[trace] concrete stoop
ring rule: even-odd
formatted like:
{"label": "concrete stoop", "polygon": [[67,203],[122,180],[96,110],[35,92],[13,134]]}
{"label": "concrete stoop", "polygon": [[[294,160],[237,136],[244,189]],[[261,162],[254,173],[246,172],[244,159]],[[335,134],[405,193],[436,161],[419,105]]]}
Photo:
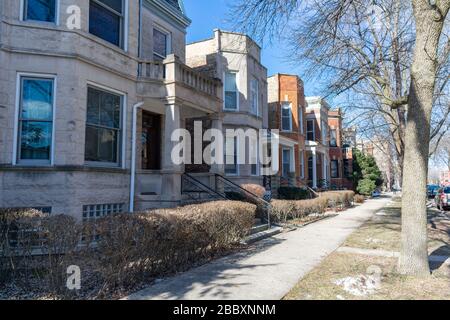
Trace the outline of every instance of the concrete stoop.
{"label": "concrete stoop", "polygon": [[278,234],[282,232],[283,228],[278,226],[276,227],[274,226],[270,228],[267,224],[261,224],[259,225],[255,225],[250,232],[250,234],[244,239],[243,243],[246,244],[251,244],[273,236]]}

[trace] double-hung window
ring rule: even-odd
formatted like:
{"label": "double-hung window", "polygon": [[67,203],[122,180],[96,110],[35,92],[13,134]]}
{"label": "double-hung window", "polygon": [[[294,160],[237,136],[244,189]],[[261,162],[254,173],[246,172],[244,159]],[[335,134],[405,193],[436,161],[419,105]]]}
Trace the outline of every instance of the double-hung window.
{"label": "double-hung window", "polygon": [[157,61],[161,61],[165,59],[170,52],[169,53],[170,47],[170,34],[166,32],[160,30],[156,28],[153,28],[153,52],[154,60]]}
{"label": "double-hung window", "polygon": [[283,102],[281,108],[281,119],[282,131],[292,131],[292,107],[290,103],[288,102]]}
{"label": "double-hung window", "polygon": [[315,120],[307,120],[307,140],[311,141],[315,141]]}
{"label": "double-hung window", "polygon": [[257,79],[252,79],[250,83],[250,99],[251,109],[251,113],[255,115],[258,115],[259,109],[259,83]]}
{"label": "double-hung window", "polygon": [[90,0],[89,15],[89,32],[94,35],[117,46],[122,47],[124,46],[124,6],[125,0]]}
{"label": "double-hung window", "polygon": [[327,144],[328,129],[327,124],[324,120],[322,120],[321,125],[322,140],[322,144],[325,145]]}
{"label": "double-hung window", "polygon": [[291,172],[291,149],[283,149],[282,152],[282,176],[285,177],[289,177],[289,176]]}
{"label": "double-hung window", "polygon": [[339,178],[339,161],[337,160],[332,160],[331,163],[331,177],[334,178]]}
{"label": "double-hung window", "polygon": [[23,0],[23,10],[24,8],[23,16],[23,20],[29,20],[47,22],[52,23],[56,23],[57,7],[57,0]]}
{"label": "double-hung window", "polygon": [[303,110],[301,106],[300,105],[298,109],[299,117],[299,126],[300,134],[304,134],[304,123],[303,123],[304,121]]}
{"label": "double-hung window", "polygon": [[232,136],[230,137],[226,137],[225,156],[225,171],[226,175],[238,175],[238,141],[237,137]]}
{"label": "double-hung window", "polygon": [[333,147],[337,147],[337,130],[335,129],[331,129],[330,132],[330,146]]}
{"label": "double-hung window", "polygon": [[237,82],[237,73],[235,72],[226,72],[225,75],[225,94],[224,109],[227,110],[231,110],[233,111],[238,110],[238,102],[239,96]]}
{"label": "double-hung window", "polygon": [[94,163],[105,164],[111,166],[118,166],[120,163],[119,159],[120,154],[121,128],[121,117],[123,100],[123,96],[115,94],[88,86],[87,113],[85,147],[85,161],[89,163]]}
{"label": "double-hung window", "polygon": [[54,84],[54,78],[20,77],[20,84],[18,138],[18,163],[25,163],[30,162],[35,163],[50,164],[51,160],[53,133],[53,119],[55,95]]}
{"label": "double-hung window", "polygon": [[304,152],[302,151],[300,151],[300,176],[302,179],[305,178],[305,161]]}
{"label": "double-hung window", "polygon": [[259,145],[257,139],[250,139],[249,154],[250,161],[251,167],[251,175],[254,176],[259,176],[259,171],[258,173],[259,165]]}

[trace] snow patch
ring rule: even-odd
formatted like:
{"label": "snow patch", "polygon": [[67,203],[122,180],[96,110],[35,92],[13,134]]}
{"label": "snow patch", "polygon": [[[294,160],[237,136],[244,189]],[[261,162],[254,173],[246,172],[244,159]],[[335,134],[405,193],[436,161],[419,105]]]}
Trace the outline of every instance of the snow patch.
{"label": "snow patch", "polygon": [[342,286],[345,291],[355,296],[366,296],[375,293],[379,286],[378,283],[377,278],[370,276],[361,275],[356,277],[348,277],[341,279],[335,281],[334,283],[339,286]]}

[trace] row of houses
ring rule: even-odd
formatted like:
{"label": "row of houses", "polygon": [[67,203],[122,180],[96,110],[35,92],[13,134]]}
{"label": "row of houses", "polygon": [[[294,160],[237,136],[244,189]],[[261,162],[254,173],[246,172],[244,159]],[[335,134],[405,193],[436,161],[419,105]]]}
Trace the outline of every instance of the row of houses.
{"label": "row of houses", "polygon": [[[188,199],[186,187],[187,182],[216,193],[218,177],[236,184],[259,184],[275,192],[279,186],[310,186],[314,188],[350,188],[352,154],[343,137],[343,114],[319,97],[305,97],[303,81],[297,75],[277,74],[268,78],[267,70],[261,62],[261,49],[249,36],[215,29],[212,38],[186,45],[186,32],[190,22],[180,0],[81,0],[74,6],[70,0],[1,0],[0,8],[0,208],[35,208],[56,214],[63,213],[86,219],[114,213],[180,205]],[[176,143],[170,138],[173,131],[180,128],[192,130],[196,120],[202,120],[203,130],[212,128],[224,131],[230,128],[276,129],[280,131],[279,172],[273,176],[262,176],[257,164],[200,165],[175,165],[170,156]],[[77,13],[81,14],[78,27],[75,22]]]}

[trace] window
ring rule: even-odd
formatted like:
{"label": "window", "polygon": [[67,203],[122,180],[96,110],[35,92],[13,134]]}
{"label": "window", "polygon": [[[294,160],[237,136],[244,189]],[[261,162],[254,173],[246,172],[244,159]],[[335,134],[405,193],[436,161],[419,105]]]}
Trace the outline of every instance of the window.
{"label": "window", "polygon": [[104,40],[109,42],[117,46],[122,47],[124,41],[123,37],[124,33],[124,6],[123,4],[124,0],[90,0],[89,23],[89,32]]}
{"label": "window", "polygon": [[283,149],[282,152],[282,173],[283,177],[288,177],[291,171],[291,150],[289,149]]}
{"label": "window", "polygon": [[124,204],[100,204],[96,205],[87,205],[83,206],[83,221],[93,220],[101,218],[107,216],[121,213],[123,212]]}
{"label": "window", "polygon": [[327,124],[323,119],[321,122],[322,144],[325,145],[327,144],[327,140],[328,130]]}
{"label": "window", "polygon": [[282,131],[292,131],[292,113],[291,104],[288,102],[284,102],[286,103],[282,103],[281,110],[281,117]]}
{"label": "window", "polygon": [[56,11],[57,5],[56,0],[24,0],[24,10],[23,19],[26,20],[40,21],[45,22],[56,23]]}
{"label": "window", "polygon": [[348,178],[349,177],[351,177],[352,170],[351,168],[350,161],[346,159],[344,159],[344,165],[343,163],[344,171],[344,176]]}
{"label": "window", "polygon": [[153,30],[153,50],[154,60],[157,61],[161,61],[165,59],[169,53],[169,34],[161,31],[155,28]]}
{"label": "window", "polygon": [[85,153],[85,160],[89,162],[98,162],[110,164],[119,164],[121,128],[121,113],[123,97],[112,93],[89,87],[88,90],[88,98],[86,128]]}
{"label": "window", "polygon": [[302,151],[300,151],[300,175],[303,180],[305,177],[305,163],[304,152]]}
{"label": "window", "polygon": [[250,157],[251,171],[251,175],[253,176],[257,176],[259,175],[258,171],[259,165],[258,157],[259,159],[258,151],[259,153],[258,142],[259,141],[252,139],[254,141],[250,141],[251,145],[252,144],[249,149]]}
{"label": "window", "polygon": [[337,147],[337,133],[336,129],[332,129],[331,131],[330,129],[330,146],[333,147]]}
{"label": "window", "polygon": [[299,125],[299,129],[301,134],[304,134],[304,124],[303,122],[304,120],[302,107],[300,106],[298,110],[299,116],[299,120],[300,124]]}
{"label": "window", "polygon": [[311,141],[315,141],[315,120],[307,120],[307,140]]}
{"label": "window", "polygon": [[259,83],[257,79],[253,79],[251,80],[250,89],[250,95],[251,111],[254,115],[258,115],[259,107],[259,103],[258,99],[259,95]]}
{"label": "window", "polygon": [[311,155],[308,159],[308,180],[313,180],[314,170],[313,165],[314,163],[313,158]]}
{"label": "window", "polygon": [[337,160],[332,160],[331,163],[331,178],[339,178],[339,161]]}
{"label": "window", "polygon": [[227,72],[225,75],[225,104],[224,108],[228,110],[237,110],[238,108],[238,101],[239,97],[237,85],[237,73],[235,72]]}
{"label": "window", "polygon": [[226,137],[225,156],[225,173],[228,175],[238,175],[238,141],[237,137]]}
{"label": "window", "polygon": [[[83,206],[83,220],[82,218],[83,223],[92,222],[101,218],[117,214],[123,213],[125,204],[121,203],[117,204],[107,204],[87,205]],[[82,242],[86,242],[89,236],[90,241],[96,241],[100,240],[100,232],[97,228],[93,228],[87,232],[84,229],[81,238]]]}
{"label": "window", "polygon": [[20,98],[18,132],[18,158],[19,162],[28,162],[50,164],[51,160],[53,133],[54,91],[54,79],[50,79],[27,77],[20,77],[20,83],[21,89]]}

